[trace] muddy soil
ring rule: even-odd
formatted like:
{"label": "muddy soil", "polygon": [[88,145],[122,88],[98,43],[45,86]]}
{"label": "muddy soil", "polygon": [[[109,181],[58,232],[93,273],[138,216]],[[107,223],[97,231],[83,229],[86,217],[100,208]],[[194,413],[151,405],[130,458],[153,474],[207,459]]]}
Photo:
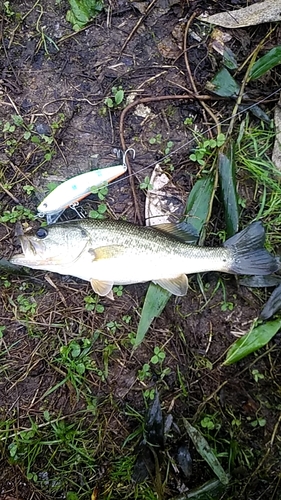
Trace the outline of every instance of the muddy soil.
{"label": "muddy soil", "polygon": [[[142,345],[133,353],[130,335],[136,331],[147,285],[126,286],[114,303],[103,298],[90,310],[85,307],[85,297],[94,297],[89,284],[77,279],[39,271],[19,275],[4,273],[1,279],[0,315],[1,332],[0,427],[0,499],[65,498],[79,475],[79,468],[72,470],[55,492],[44,474],[50,458],[39,454],[35,470],[37,479],[30,477],[24,460],[13,460],[10,447],[13,438],[5,434],[5,422],[13,421],[14,434],[31,427],[30,421],[44,426],[44,412],[75,421],[84,410],[83,430],[88,429],[93,443],[101,442],[94,453],[97,467],[81,486],[81,498],[87,498],[98,487],[98,498],[134,498],[132,482],[120,480],[120,490],[110,491],[112,464],[123,452],[123,443],[139,426],[128,407],[143,416],[147,412],[142,391],[158,388],[164,415],[172,415],[176,427],[166,447],[173,458],[180,443],[188,442],[194,462],[192,476],[187,480],[177,466],[171,467],[163,498],[171,498],[214,478],[212,473],[187,438],[181,417],[192,419],[198,426],[204,417],[217,415],[217,422],[209,437],[226,470],[231,466],[233,480],[229,489],[225,488],[214,498],[280,498],[280,440],[278,425],[280,410],[280,333],[267,348],[231,367],[222,366],[226,351],[237,335],[247,332],[267,297],[265,291],[253,292],[238,285],[235,278],[211,273],[203,277],[204,295],[195,275],[191,279],[187,297],[171,299],[161,317],[154,321]],[[205,132],[214,125],[199,99],[195,99],[184,55],[184,42],[186,38],[191,75],[200,95],[206,95],[205,86],[220,65],[220,58],[209,49],[209,34],[196,22],[186,33],[186,22],[196,10],[213,13],[246,5],[247,2],[155,2],[144,16],[149,2],[110,2],[99,16],[78,34],[66,20],[68,2],[11,1],[8,6],[13,15],[2,11],[1,24],[0,94],[1,144],[0,210],[2,215],[20,205],[26,209],[21,223],[38,227],[41,222],[29,220],[52,183],[56,183],[95,167],[117,164],[116,149],[135,148],[135,158],[129,157],[133,176],[125,175],[110,186],[106,200],[110,217],[145,223],[145,192],[138,187],[159,161],[176,186],[185,203],[199,168],[188,159],[194,145],[194,135],[184,121],[189,117],[198,131]],[[83,391],[78,399],[74,384],[61,382],[66,372],[56,364],[62,346],[81,338],[95,340],[91,356],[96,369],[87,374],[87,401]],[[232,31],[230,46],[241,64],[268,31],[268,25]],[[0,256],[8,259],[17,249],[14,219],[0,224]],[[207,244],[219,244],[218,231],[224,228],[223,210],[218,196],[207,234]],[[161,369],[156,365],[150,379],[141,381],[137,373],[151,358],[157,346],[164,347],[166,358]],[[233,102],[209,95],[208,105],[220,122],[231,115]],[[250,90],[250,99],[261,99],[277,88],[275,77],[253,84]],[[21,115],[27,128],[18,125],[11,141],[12,131],[3,131],[3,124],[11,121],[11,115]],[[97,210],[101,202],[95,194],[80,202],[84,211]],[[113,87],[124,90],[124,101],[109,107],[105,100],[113,95]],[[258,212],[250,200],[243,214],[246,222]],[[134,99],[150,99],[128,109],[121,124],[121,111]],[[171,151],[177,150],[168,162],[163,162],[169,141]],[[88,409],[90,400],[99,407],[95,417]],[[76,218],[75,211],[68,209],[61,219]],[[236,448],[234,464],[224,451]],[[278,31],[270,39],[269,48],[278,44]],[[28,130],[40,137],[38,142],[32,142]],[[111,352],[105,376],[105,352]],[[253,369],[264,376],[257,382],[253,376]],[[275,101],[267,103],[267,113],[272,113]],[[256,186],[249,184],[246,192],[253,194]],[[105,351],[107,345],[115,347]]]}

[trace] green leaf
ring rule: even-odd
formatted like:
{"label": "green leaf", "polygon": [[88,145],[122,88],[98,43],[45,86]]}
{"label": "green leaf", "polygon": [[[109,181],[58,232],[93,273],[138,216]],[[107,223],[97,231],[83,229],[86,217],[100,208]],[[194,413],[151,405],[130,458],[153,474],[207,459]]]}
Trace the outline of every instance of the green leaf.
{"label": "green leaf", "polygon": [[[189,195],[185,211],[186,214],[188,214],[185,218],[185,222],[189,223],[196,229],[199,234],[208,219],[210,213],[213,196],[214,184],[214,179],[211,175],[204,178],[197,180]],[[135,342],[133,350],[137,348],[143,340],[153,320],[161,314],[171,296],[171,295],[168,291],[153,283],[151,283],[148,289],[144,303],[138,328]]]}
{"label": "green leaf", "polygon": [[183,417],[183,422],[187,432],[193,443],[198,452],[202,457],[208,464],[214,473],[218,478],[222,484],[226,485],[230,482],[228,476],[222,467],[215,454],[213,450],[209,445],[207,441],[204,437],[199,430],[194,427]]}
{"label": "green leaf", "polygon": [[233,78],[227,69],[223,68],[216,75],[211,81],[211,82],[206,85],[206,88],[211,91],[217,95],[224,97],[228,97],[237,96],[239,93],[240,87],[236,81]]}
{"label": "green leaf", "polygon": [[223,62],[226,67],[230,69],[237,69],[238,66],[235,55],[232,50],[227,47],[224,47],[223,56]]}
{"label": "green leaf", "polygon": [[223,364],[228,365],[235,363],[239,361],[248,355],[265,346],[273,337],[277,333],[281,327],[281,319],[277,319],[258,326],[252,330],[247,334],[235,341],[228,351],[226,359]]}
{"label": "green leaf", "polygon": [[219,176],[221,192],[224,208],[226,222],[227,236],[229,237],[233,235],[238,232],[239,226],[239,216],[238,201],[236,185],[235,166],[234,156],[233,151],[233,147],[231,147],[228,156],[224,154],[220,153],[218,158],[219,172]]}
{"label": "green leaf", "polygon": [[153,320],[161,314],[167,303],[171,295],[168,291],[153,283],[151,283],[148,289],[145,299],[138,328],[134,346],[133,349],[135,349],[140,345],[143,340],[145,335]]}
{"label": "green leaf", "polygon": [[28,129],[27,131],[25,131],[23,136],[25,140],[27,140],[31,137],[31,133]]}
{"label": "green leaf", "polygon": [[108,97],[107,97],[104,102],[105,102],[105,103],[109,108],[113,108],[114,105],[113,102],[112,98]]}
{"label": "green leaf", "polygon": [[23,125],[23,121],[24,122],[22,117],[21,115],[17,115],[13,114],[12,116],[13,122],[14,120],[15,125],[19,126]]}
{"label": "green leaf", "polygon": [[79,356],[81,352],[81,349],[78,343],[76,343],[76,342],[72,344],[71,349],[71,354],[73,358],[75,358]]}
{"label": "green leaf", "polygon": [[189,223],[196,229],[199,234],[207,221],[210,213],[213,195],[214,185],[214,179],[212,175],[210,175],[196,181],[189,195],[185,211],[186,215],[185,222]]}
{"label": "green leaf", "polygon": [[68,21],[72,24],[74,30],[77,31],[82,28],[94,17],[103,9],[103,2],[100,0],[68,0],[71,8],[72,9],[67,12],[66,19]]}
{"label": "green leaf", "polygon": [[255,62],[252,67],[249,73],[249,80],[253,80],[259,78],[265,74],[265,73],[281,63],[281,46],[277,46],[269,51],[269,52]]}
{"label": "green leaf", "polygon": [[85,364],[81,362],[81,363],[76,364],[76,370],[78,374],[83,375],[85,373],[86,367],[85,369]]}
{"label": "green leaf", "polygon": [[120,89],[115,93],[114,98],[116,105],[117,105],[121,104],[124,98],[124,91]]}

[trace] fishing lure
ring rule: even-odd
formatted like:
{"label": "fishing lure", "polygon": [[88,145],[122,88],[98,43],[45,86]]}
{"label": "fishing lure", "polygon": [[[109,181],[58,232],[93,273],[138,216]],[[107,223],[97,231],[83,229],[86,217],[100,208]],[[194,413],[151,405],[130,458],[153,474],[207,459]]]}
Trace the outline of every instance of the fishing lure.
{"label": "fishing lure", "polygon": [[71,178],[65,181],[54,189],[51,193],[46,196],[37,208],[39,216],[42,217],[46,216],[48,225],[56,222],[67,207],[73,208],[80,217],[82,217],[76,208],[81,200],[90,194],[91,194],[91,187],[98,187],[111,181],[122,175],[127,171],[126,158],[127,151],[133,151],[133,158],[135,155],[135,151],[130,148],[123,153],[122,164],[103,168],[84,173]]}

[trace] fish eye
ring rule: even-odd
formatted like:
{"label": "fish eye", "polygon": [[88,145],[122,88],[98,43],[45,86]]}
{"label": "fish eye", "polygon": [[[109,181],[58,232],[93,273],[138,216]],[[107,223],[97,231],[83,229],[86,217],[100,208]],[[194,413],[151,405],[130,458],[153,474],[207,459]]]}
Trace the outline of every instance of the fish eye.
{"label": "fish eye", "polygon": [[47,203],[43,203],[43,208],[47,209],[46,208],[48,207]]}
{"label": "fish eye", "polygon": [[48,232],[46,228],[39,228],[36,233],[36,236],[40,239],[44,239],[46,236],[47,238]]}

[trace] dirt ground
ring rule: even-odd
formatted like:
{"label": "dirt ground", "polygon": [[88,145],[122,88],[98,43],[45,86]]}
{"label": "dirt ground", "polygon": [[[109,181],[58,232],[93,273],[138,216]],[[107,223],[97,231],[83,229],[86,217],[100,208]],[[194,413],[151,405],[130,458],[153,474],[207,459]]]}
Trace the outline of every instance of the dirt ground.
{"label": "dirt ground", "polygon": [[[161,316],[154,321],[142,345],[133,353],[130,337],[136,330],[147,285],[126,286],[114,303],[100,298],[104,310],[86,308],[84,298],[94,296],[89,284],[77,279],[39,271],[32,271],[24,275],[2,273],[0,305],[0,360],[0,498],[7,500],[65,498],[102,498],[158,498],[144,493],[129,479],[113,478],[114,467],[123,456],[134,457],[138,436],[123,444],[140,427],[139,420],[146,412],[143,391],[158,388],[164,416],[172,415],[174,426],[163,450],[162,479],[166,481],[162,498],[183,498],[184,487],[191,490],[214,478],[212,472],[189,441],[182,423],[182,416],[199,425],[206,416],[214,422],[214,428],[205,431],[225,470],[231,470],[231,486],[201,498],[246,499],[280,499],[280,411],[281,405],[280,334],[263,350],[230,367],[222,366],[226,351],[238,333],[246,332],[259,314],[267,295],[262,291],[258,293],[237,285],[235,278],[211,273],[203,276],[205,298],[194,276],[187,297],[171,299]],[[199,99],[188,97],[192,89],[184,55],[184,39],[187,44],[190,70],[200,95],[206,95],[205,86],[218,68],[219,59],[208,47],[209,35],[207,30],[200,43],[193,35],[201,29],[196,22],[186,31],[187,22],[196,11],[213,13],[244,6],[253,2],[236,1],[182,2],[175,0],[155,1],[135,30],[149,2],[113,1],[89,26],[76,34],[66,20],[67,1],[11,1],[8,5],[14,16],[2,10],[1,21],[0,96],[1,141],[0,146],[0,214],[20,204],[28,210],[21,221],[37,227],[39,223],[28,220],[47,190],[48,185],[87,171],[97,163],[103,166],[117,162],[114,149],[134,148],[137,156],[129,161],[133,172],[135,198],[127,175],[110,186],[107,201],[110,216],[144,224],[145,193],[139,185],[163,157],[169,140],[175,149],[188,144],[172,156],[172,163],[163,164],[184,198],[188,195],[198,169],[188,158],[194,143],[184,119],[192,116],[199,132],[215,125],[206,114]],[[69,470],[69,475],[59,486],[44,476],[52,457],[51,445],[41,449],[31,475],[23,452],[18,460],[13,458],[11,447],[15,434],[34,425],[46,426],[46,411],[65,422],[77,424],[81,414],[81,432],[87,430],[95,464],[92,474],[80,479],[79,462]],[[78,399],[74,382],[61,383],[67,371],[57,361],[62,346],[82,339],[94,339],[91,358],[96,370],[87,372],[86,382]],[[268,25],[228,31],[232,34],[230,45],[241,64],[270,29]],[[11,120],[11,114],[21,115],[38,135],[55,138],[50,142],[44,138],[37,144],[23,137],[25,130],[20,128],[15,142],[7,145],[7,130],[3,133],[3,124]],[[10,220],[0,224],[0,257],[10,258],[16,249],[15,224]],[[174,464],[178,445],[188,443],[193,461],[192,475],[187,479],[176,465],[165,470],[169,456]],[[141,381],[138,372],[151,358],[157,345],[165,350],[166,358],[160,370],[158,364],[149,379]],[[220,244],[215,233],[224,228],[223,211],[218,197],[208,230],[207,244]],[[249,98],[258,101],[279,87],[276,73],[270,80],[252,84]],[[218,100],[211,96],[209,106],[221,122],[232,114],[233,103],[229,99]],[[104,102],[112,94],[112,87],[124,89],[125,97],[121,105],[110,108]],[[127,101],[131,97],[152,99],[127,111],[120,128],[120,118]],[[93,195],[82,202],[84,211],[97,210],[99,200]],[[244,213],[246,223],[259,211],[250,201]],[[281,43],[278,28],[269,39],[267,49]],[[276,101],[272,100],[264,106],[271,117]],[[74,484],[81,484],[77,497],[69,496]],[[151,477],[147,482],[152,491],[158,491]],[[56,470],[66,458],[58,454]],[[69,209],[63,218],[74,218],[75,214]],[[257,381],[253,375],[253,369],[264,376]],[[161,99],[175,94],[186,98]],[[246,187],[252,193],[255,186]]]}

